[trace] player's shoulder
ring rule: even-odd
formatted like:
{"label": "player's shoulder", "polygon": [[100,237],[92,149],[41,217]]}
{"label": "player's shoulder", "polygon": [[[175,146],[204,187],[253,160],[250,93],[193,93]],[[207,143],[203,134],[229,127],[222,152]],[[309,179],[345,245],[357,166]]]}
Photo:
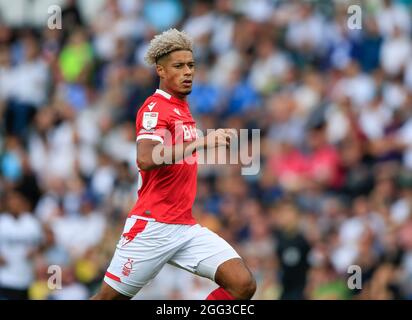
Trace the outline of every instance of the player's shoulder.
{"label": "player's shoulder", "polygon": [[168,101],[158,94],[154,93],[156,94],[154,94],[147,98],[140,108],[138,112],[138,113],[149,112],[156,112],[160,115],[164,117],[167,116],[171,109],[167,107],[169,103]]}

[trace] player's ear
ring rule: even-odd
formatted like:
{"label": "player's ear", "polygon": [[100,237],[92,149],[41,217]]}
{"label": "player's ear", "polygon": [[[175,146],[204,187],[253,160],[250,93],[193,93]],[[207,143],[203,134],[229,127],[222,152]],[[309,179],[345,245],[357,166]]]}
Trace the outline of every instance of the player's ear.
{"label": "player's ear", "polygon": [[164,79],[165,75],[165,70],[164,66],[160,64],[156,64],[156,71],[160,79]]}

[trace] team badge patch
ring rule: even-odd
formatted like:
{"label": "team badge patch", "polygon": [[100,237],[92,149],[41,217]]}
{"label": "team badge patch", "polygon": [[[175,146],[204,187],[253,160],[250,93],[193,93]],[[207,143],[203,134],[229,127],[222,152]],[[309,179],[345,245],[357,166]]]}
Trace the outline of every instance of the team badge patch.
{"label": "team badge patch", "polygon": [[142,124],[145,129],[148,130],[149,130],[156,127],[158,119],[158,112],[144,112],[143,115],[143,120]]}
{"label": "team badge patch", "polygon": [[128,260],[123,266],[122,274],[125,276],[129,276],[133,268],[133,263],[134,261],[130,259],[128,259]]}

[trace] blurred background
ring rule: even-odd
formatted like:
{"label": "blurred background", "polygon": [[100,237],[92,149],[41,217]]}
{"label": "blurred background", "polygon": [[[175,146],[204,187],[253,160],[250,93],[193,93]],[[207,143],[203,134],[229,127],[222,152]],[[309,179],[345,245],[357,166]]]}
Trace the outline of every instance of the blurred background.
{"label": "blurred background", "polygon": [[[86,299],[96,292],[112,256],[126,217],[136,199],[138,176],[135,161],[135,114],[142,103],[158,86],[155,72],[142,61],[149,41],[155,34],[172,27],[185,30],[194,38],[197,73],[189,102],[200,129],[227,127],[261,130],[261,171],[253,176],[240,176],[240,165],[200,166],[197,196],[193,210],[197,220],[229,241],[245,259],[257,280],[258,288],[253,299],[412,299],[412,24],[412,0],[327,1],[237,0],[182,1],[172,0],[53,0],[0,0],[0,299]],[[217,286],[210,281],[166,265],[156,279],[137,295],[137,299],[203,299]],[[362,6],[361,29],[349,29],[347,9],[352,3]],[[347,284],[350,265],[360,265],[362,272],[362,289],[350,290]],[[54,4],[62,7],[62,29],[48,29],[49,6]],[[62,270],[62,290],[51,290],[49,265],[59,265]]]}

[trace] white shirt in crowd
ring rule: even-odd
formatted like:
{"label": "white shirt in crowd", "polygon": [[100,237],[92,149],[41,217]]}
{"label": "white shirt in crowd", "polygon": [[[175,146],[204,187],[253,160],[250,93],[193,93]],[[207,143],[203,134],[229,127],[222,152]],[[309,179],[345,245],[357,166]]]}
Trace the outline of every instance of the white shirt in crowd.
{"label": "white shirt in crowd", "polygon": [[99,244],[103,238],[106,225],[106,221],[101,213],[93,212],[86,216],[66,216],[59,218],[52,222],[52,228],[56,236],[56,242],[64,247],[72,254],[76,257],[80,257],[87,252],[87,250]]}
{"label": "white shirt in crowd", "polygon": [[28,288],[34,279],[34,273],[32,261],[28,256],[29,253],[40,245],[42,237],[42,229],[38,220],[29,213],[25,213],[17,218],[8,213],[2,213],[0,216],[0,256],[7,262],[3,265],[0,265],[0,287],[4,287],[19,290],[23,290]]}
{"label": "white shirt in crowd", "polygon": [[405,68],[411,55],[412,49],[411,42],[409,37],[401,35],[397,37],[389,38],[385,40],[382,46],[380,56],[381,65],[384,71],[389,75],[396,75],[401,72],[401,70]]}
{"label": "white shirt in crowd", "polygon": [[395,28],[399,28],[403,32],[409,32],[411,25],[411,19],[406,6],[398,4],[393,4],[388,7],[378,11],[376,15],[376,22],[378,26],[380,34],[385,37],[388,37],[392,35],[395,29]]}
{"label": "white shirt in crowd", "polygon": [[280,52],[273,52],[269,57],[265,58],[257,59],[253,64],[251,68],[250,77],[251,82],[254,87],[255,88],[263,92],[267,86],[281,77],[288,71],[290,67],[290,63],[287,57],[284,53],[279,51]]}
{"label": "white shirt in crowd", "polygon": [[336,85],[335,90],[350,98],[353,104],[356,109],[361,109],[367,104],[372,101],[376,91],[376,87],[374,82],[371,76],[367,74],[363,73],[359,73],[351,77],[347,77],[340,79]]}
{"label": "white shirt in crowd", "polygon": [[32,135],[29,140],[29,144],[28,148],[29,152],[30,164],[38,176],[55,176],[63,178],[68,178],[72,175],[76,156],[73,138],[73,128],[68,122],[64,122],[48,134],[47,140],[47,144],[36,135]]}
{"label": "white shirt in crowd", "polygon": [[11,95],[20,102],[32,104],[37,107],[41,107],[46,101],[49,72],[48,65],[42,60],[39,59],[31,62],[24,62],[13,68],[12,76],[9,80],[13,85]]}
{"label": "white shirt in crowd", "polygon": [[55,300],[86,300],[88,299],[90,295],[87,288],[83,285],[79,283],[73,283],[71,284],[63,287],[62,289],[58,290],[54,290],[50,297],[50,299]]}
{"label": "white shirt in crowd", "polygon": [[10,79],[12,76],[13,72],[11,67],[0,67],[0,101],[4,101],[8,100],[11,96],[12,91],[13,87],[11,82]]}
{"label": "white shirt in crowd", "polygon": [[403,155],[403,164],[406,168],[411,169],[412,169],[412,119],[407,120],[400,129],[398,133],[398,138],[401,143],[405,144],[406,148]]}
{"label": "white shirt in crowd", "polygon": [[392,118],[392,112],[390,108],[385,105],[381,103],[379,106],[373,106],[369,105],[362,109],[360,113],[358,121],[361,128],[368,138],[370,140],[383,138],[385,135],[385,128],[389,125]]}

